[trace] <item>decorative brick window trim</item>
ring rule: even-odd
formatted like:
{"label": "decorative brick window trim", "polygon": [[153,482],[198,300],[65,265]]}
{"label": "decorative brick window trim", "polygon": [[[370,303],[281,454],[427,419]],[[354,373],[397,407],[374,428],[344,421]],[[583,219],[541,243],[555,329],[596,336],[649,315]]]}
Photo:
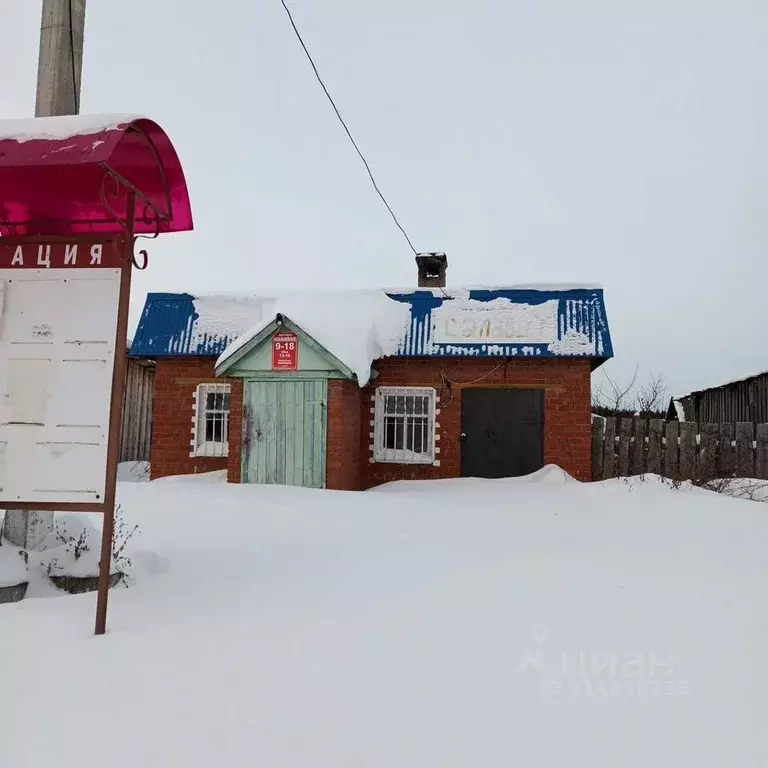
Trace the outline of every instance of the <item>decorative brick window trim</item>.
{"label": "decorative brick window trim", "polygon": [[193,395],[192,433],[190,443],[190,457],[204,457],[223,458],[229,455],[229,414],[231,395],[231,385],[220,383],[201,383],[196,388]]}
{"label": "decorative brick window trim", "polygon": [[373,429],[369,434],[369,463],[415,464],[439,466],[440,449],[438,445],[440,424],[437,420],[440,410],[437,406],[440,399],[433,387],[404,387],[380,386],[371,397],[373,419],[369,422]]}

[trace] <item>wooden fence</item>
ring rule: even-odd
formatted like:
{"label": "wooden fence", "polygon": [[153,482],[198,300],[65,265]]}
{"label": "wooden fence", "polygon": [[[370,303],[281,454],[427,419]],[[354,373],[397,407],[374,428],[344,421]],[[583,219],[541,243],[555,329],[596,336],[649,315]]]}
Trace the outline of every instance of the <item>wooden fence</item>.
{"label": "wooden fence", "polygon": [[662,475],[675,480],[705,480],[730,477],[744,477],[768,479],[768,424],[745,422],[718,424],[697,424],[693,422],[664,421],[660,419],[594,417],[592,424],[592,480],[651,473]]}
{"label": "wooden fence", "polygon": [[128,358],[126,374],[120,449],[120,461],[150,461],[150,447],[155,368],[153,362]]}

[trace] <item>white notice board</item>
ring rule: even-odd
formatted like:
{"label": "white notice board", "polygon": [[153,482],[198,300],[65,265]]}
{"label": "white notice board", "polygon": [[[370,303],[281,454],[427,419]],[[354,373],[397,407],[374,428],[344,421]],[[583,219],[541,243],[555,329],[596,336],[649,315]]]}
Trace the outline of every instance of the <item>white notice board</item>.
{"label": "white notice board", "polygon": [[84,503],[103,503],[105,492],[110,409],[121,274],[121,269],[102,266],[96,268],[0,269],[0,509],[3,502]]}

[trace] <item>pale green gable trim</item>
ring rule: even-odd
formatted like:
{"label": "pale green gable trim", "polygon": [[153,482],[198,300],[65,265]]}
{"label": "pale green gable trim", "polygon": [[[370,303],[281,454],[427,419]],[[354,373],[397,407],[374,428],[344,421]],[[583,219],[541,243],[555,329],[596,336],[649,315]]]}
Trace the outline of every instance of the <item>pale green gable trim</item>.
{"label": "pale green gable trim", "polygon": [[286,371],[282,372],[269,370],[270,371],[257,371],[227,372],[226,376],[234,378],[242,378],[248,381],[276,381],[288,379],[305,380],[332,380],[347,379],[344,375],[337,371],[314,371],[310,370],[304,371]]}
{"label": "pale green gable trim", "polygon": [[[285,316],[278,316],[275,320],[216,369],[216,375],[241,378],[266,379],[291,377],[301,379],[355,378],[353,372],[309,335]],[[298,359],[298,371],[272,371],[272,351],[271,340],[276,333],[286,331],[296,333],[299,342]]]}
{"label": "pale green gable trim", "polygon": [[272,371],[272,339],[277,331],[272,333],[227,371],[226,375],[230,377],[247,377],[254,373],[273,373],[284,376],[310,371],[315,372],[328,372],[335,371],[336,367],[320,352],[298,337],[298,371]]}

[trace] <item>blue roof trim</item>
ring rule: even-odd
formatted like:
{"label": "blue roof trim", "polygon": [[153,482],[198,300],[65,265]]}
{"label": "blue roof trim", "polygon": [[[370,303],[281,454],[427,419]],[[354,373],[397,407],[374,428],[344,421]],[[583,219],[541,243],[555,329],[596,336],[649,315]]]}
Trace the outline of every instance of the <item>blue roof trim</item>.
{"label": "blue roof trim", "polygon": [[[469,291],[468,299],[479,301],[491,301],[502,298],[521,304],[537,305],[554,300],[558,300],[558,340],[563,339],[569,331],[582,333],[593,343],[598,351],[594,358],[602,360],[613,357],[613,349],[606,317],[602,289],[578,289],[559,291],[545,291],[510,289],[479,289]],[[572,357],[576,355],[551,352],[548,343],[524,343],[514,344],[504,343],[440,344],[432,341],[432,310],[441,306],[446,298],[428,291],[415,291],[410,293],[389,294],[392,299],[411,304],[411,326],[399,352],[400,356],[416,356],[543,357]]]}
{"label": "blue roof trim", "polygon": [[131,346],[130,354],[134,357],[219,356],[242,333],[244,329],[235,334],[221,335],[204,334],[197,336],[194,332],[199,316],[195,309],[193,296],[189,294],[165,293],[149,293]]}
{"label": "blue roof trim", "polygon": [[[147,298],[130,351],[131,356],[153,358],[187,356],[203,356],[218,357],[246,328],[227,328],[225,333],[200,333],[196,328],[199,318],[192,295],[175,293],[150,293]],[[604,360],[614,355],[601,289],[544,290],[514,289],[476,289],[463,294],[470,299],[482,302],[503,298],[519,304],[536,305],[557,299],[557,339],[562,340],[567,334],[575,332],[588,338],[596,353],[588,356],[593,359]],[[392,299],[409,304],[411,308],[411,323],[398,354],[405,357],[427,356],[530,357],[578,357],[578,353],[551,351],[549,343],[438,343],[432,339],[434,330],[432,311],[441,307],[447,298],[436,292],[417,290],[407,293],[389,293]]]}

